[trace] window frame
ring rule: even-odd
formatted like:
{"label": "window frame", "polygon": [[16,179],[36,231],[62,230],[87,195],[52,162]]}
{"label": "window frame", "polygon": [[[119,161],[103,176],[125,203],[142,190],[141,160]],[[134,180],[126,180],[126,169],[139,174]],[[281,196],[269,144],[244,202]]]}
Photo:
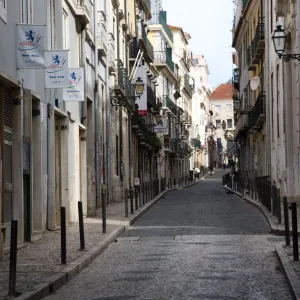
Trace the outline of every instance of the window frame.
{"label": "window frame", "polygon": [[5,23],[7,23],[7,12],[8,0],[1,0],[0,3],[0,19]]}

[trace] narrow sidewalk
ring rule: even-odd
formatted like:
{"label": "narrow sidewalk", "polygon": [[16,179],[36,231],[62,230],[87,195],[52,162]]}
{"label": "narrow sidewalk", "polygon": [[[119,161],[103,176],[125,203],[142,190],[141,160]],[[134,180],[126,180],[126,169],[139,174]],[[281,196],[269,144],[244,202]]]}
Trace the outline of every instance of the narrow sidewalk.
{"label": "narrow sidewalk", "polygon": [[[23,293],[18,297],[11,297],[7,296],[8,290],[9,264],[9,254],[5,255],[4,260],[0,261],[0,300],[16,299],[23,300],[41,299],[58,289],[68,281],[78,274],[81,270],[88,266],[92,261],[123,233],[132,224],[143,214],[148,210],[167,193],[177,189],[170,189],[161,193],[156,197],[137,210],[134,210],[134,214],[130,214],[130,203],[129,206],[129,217],[125,219],[125,206],[124,202],[108,205],[106,210],[107,216],[107,233],[103,234],[102,229],[101,209],[98,210],[96,217],[84,219],[85,238],[86,250],[84,251],[79,250],[80,246],[79,235],[79,223],[71,223],[67,228],[67,265],[61,265],[60,260],[60,230],[56,231],[49,231],[45,232],[40,240],[26,244],[18,250],[17,257],[17,291]],[[183,187],[184,188],[199,182],[199,180]]]}
{"label": "narrow sidewalk", "polygon": [[[300,261],[294,261],[293,258],[292,237],[290,237],[291,242],[291,246],[287,246],[284,244],[277,244],[275,248],[276,254],[283,269],[289,284],[292,292],[296,300],[300,300]],[[281,201],[281,218],[282,222],[278,224],[278,218],[274,217],[273,215],[261,202],[250,197],[246,191],[246,194],[242,194],[226,186],[221,186],[227,191],[235,194],[249,203],[258,207],[264,215],[270,226],[272,233],[279,235],[285,235],[283,208],[283,204]],[[297,210],[297,214],[298,236],[300,231],[300,208],[298,204]],[[289,219],[290,235],[292,232],[291,215],[291,211],[289,208]]]}

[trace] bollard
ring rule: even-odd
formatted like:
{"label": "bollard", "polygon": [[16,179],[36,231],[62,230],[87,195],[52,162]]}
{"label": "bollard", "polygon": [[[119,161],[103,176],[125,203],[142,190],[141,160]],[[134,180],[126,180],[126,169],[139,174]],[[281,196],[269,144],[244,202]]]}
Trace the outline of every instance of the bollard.
{"label": "bollard", "polygon": [[107,222],[106,219],[107,221],[106,212],[106,189],[105,191],[102,187],[101,195],[102,193],[102,199],[101,203],[102,207],[102,232],[105,233],[106,233]]}
{"label": "bollard", "polygon": [[66,212],[65,207],[61,207],[60,211],[61,225],[61,264],[66,264]]}
{"label": "bollard", "polygon": [[125,217],[128,218],[128,213],[129,215],[128,210],[128,191],[126,188],[125,193]]}
{"label": "bollard", "polygon": [[11,228],[10,249],[10,254],[9,275],[9,289],[8,296],[18,296],[19,293],[16,292],[16,278],[17,258],[17,243],[18,225],[18,221],[16,220],[12,220],[11,223]]}
{"label": "bollard", "polygon": [[281,200],[280,193],[280,188],[278,188],[277,191],[277,198],[278,214],[278,223],[280,224],[282,223],[281,208],[281,202],[280,198]]}
{"label": "bollard", "polygon": [[283,198],[284,210],[284,217],[285,233],[286,245],[289,246],[290,244],[290,237],[289,226],[289,222],[288,209],[287,198],[285,197]]}
{"label": "bollard", "polygon": [[130,188],[130,202],[131,214],[134,214],[134,207],[133,194],[133,190],[131,186]]}
{"label": "bollard", "polygon": [[135,210],[138,210],[138,205],[139,207],[138,203],[139,205],[138,200],[138,186],[135,186]]}
{"label": "bollard", "polygon": [[296,202],[292,202],[294,203],[291,203],[292,217],[292,225],[293,243],[293,253],[294,261],[298,261],[299,259],[298,239],[298,235],[297,220],[297,207]]}
{"label": "bollard", "polygon": [[79,221],[79,225],[80,241],[80,250],[85,250],[85,243],[84,230],[83,213],[82,201],[78,201],[78,209]]}

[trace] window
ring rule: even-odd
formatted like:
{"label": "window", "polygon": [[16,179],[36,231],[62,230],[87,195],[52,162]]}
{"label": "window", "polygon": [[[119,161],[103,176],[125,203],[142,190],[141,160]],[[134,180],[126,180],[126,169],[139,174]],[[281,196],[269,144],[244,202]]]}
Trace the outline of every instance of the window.
{"label": "window", "polygon": [[232,128],[233,126],[233,124],[232,119],[227,119],[227,128]]}
{"label": "window", "polygon": [[6,24],[7,22],[7,0],[0,0],[0,17]]}
{"label": "window", "polygon": [[219,128],[221,128],[221,120],[216,120],[216,126],[217,130]]}
{"label": "window", "polygon": [[68,36],[68,15],[66,11],[64,9],[63,11],[63,45],[64,49],[68,49],[68,44],[67,40]]}
{"label": "window", "polygon": [[[27,24],[31,24],[32,22],[32,13],[31,0],[19,0],[20,2],[20,23]],[[6,1],[4,0],[0,0],[0,2],[2,1]]]}
{"label": "window", "polygon": [[226,104],[225,108],[226,106],[226,111],[228,112],[232,112],[232,104]]}
{"label": "window", "polygon": [[215,105],[215,109],[216,115],[219,115],[221,112],[221,105]]}

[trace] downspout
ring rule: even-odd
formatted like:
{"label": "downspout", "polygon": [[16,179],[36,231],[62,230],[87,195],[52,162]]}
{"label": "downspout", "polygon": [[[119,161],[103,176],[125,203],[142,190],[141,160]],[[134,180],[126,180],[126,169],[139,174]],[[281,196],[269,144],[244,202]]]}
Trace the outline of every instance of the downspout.
{"label": "downspout", "polygon": [[[51,88],[47,91],[45,88],[45,94],[47,102],[47,158],[47,209],[46,226],[49,231],[49,229],[51,230],[55,229],[55,223],[53,223],[51,211],[51,198],[52,183],[50,179],[51,175],[51,171],[53,171],[50,166],[50,158],[49,158],[51,138],[50,137],[51,115]],[[52,20],[53,16],[52,5],[52,0],[50,0],[46,2],[47,24],[47,28],[49,25],[50,31],[50,38],[49,36],[47,37],[48,43],[48,47],[49,49],[53,49],[53,33]]]}
{"label": "downspout", "polygon": [[[128,147],[129,165],[129,189],[131,193],[133,193],[132,186],[131,178],[132,178],[131,173],[132,163],[131,146],[132,140],[131,135],[132,135],[131,131],[132,115],[131,111],[129,110],[127,110],[128,114]],[[128,61],[129,61],[128,55],[127,38],[126,39],[125,56],[126,64],[126,68],[129,72],[129,65]],[[128,1],[124,0],[124,8],[125,20],[126,24],[128,24],[127,13],[127,2]],[[134,80],[134,78],[131,79]]]}
{"label": "downspout", "polygon": [[[110,94],[109,83],[110,77],[108,71],[108,67],[106,67],[105,76],[106,89],[105,114],[105,141],[104,139],[105,144],[106,156],[105,158],[106,166],[107,190],[107,204],[111,204],[111,178],[112,174],[111,169],[111,141],[112,139],[110,131],[111,121],[111,107]],[[106,1],[108,0],[104,0],[104,10],[106,16],[107,14],[107,8]]]}
{"label": "downspout", "polygon": [[81,50],[81,61],[80,63],[83,70],[85,80],[84,87],[84,91],[85,99],[82,103],[81,108],[81,123],[86,126],[87,126],[87,99],[86,94],[87,90],[86,71],[85,64],[86,66],[85,51],[85,46],[86,34],[85,29],[86,25],[82,25],[81,30],[81,47],[80,52]]}
{"label": "downspout", "polygon": [[[267,154],[268,152],[267,159],[267,170],[266,175],[272,176],[271,167],[271,136],[270,119],[271,121],[270,114],[270,100],[271,102],[270,93],[270,78],[269,74],[270,66],[270,43],[269,45],[270,37],[270,29],[265,27],[266,36],[267,44],[266,42],[267,47],[266,56],[266,69],[265,73],[267,73],[267,77],[266,75],[267,80],[266,85],[267,83],[266,90],[266,123],[267,131],[266,136]],[[269,22],[267,22],[267,18],[269,18],[270,14],[270,5],[269,1],[266,1],[267,4],[266,9],[267,10],[265,16],[265,24],[269,24]],[[261,0],[261,5],[263,8],[263,1]]]}
{"label": "downspout", "polygon": [[95,71],[94,94],[94,100],[93,104],[94,112],[94,152],[95,158],[94,162],[95,164],[95,168],[96,196],[96,209],[97,207],[97,203],[99,203],[100,195],[100,174],[99,169],[100,155],[99,151],[100,147],[99,138],[99,113],[101,106],[102,105],[99,105],[99,91],[99,86],[98,69],[99,71],[98,62],[98,51],[97,46],[98,42],[97,25],[97,5],[98,1],[94,1],[94,11],[93,9],[94,17],[94,36],[95,46],[94,61]]}
{"label": "downspout", "polygon": [[[124,167],[123,166],[123,143],[122,120],[123,116],[122,112],[122,108],[120,105],[119,110],[119,129],[120,149],[120,178],[123,183],[123,171]],[[119,12],[117,7],[116,12],[116,23],[117,31],[116,29],[117,35],[117,73],[118,79],[117,78],[118,82],[120,78],[120,67],[121,69],[120,60],[120,31],[119,33],[120,27]]]}
{"label": "downspout", "polygon": [[[300,45],[300,31],[299,33],[300,25],[300,17],[299,19],[300,13],[300,5],[299,1],[297,1],[298,7],[298,15],[297,13],[298,24],[296,24],[297,28],[298,28],[297,33],[298,31],[298,51],[299,53]],[[300,64],[298,64],[298,94],[299,96],[300,94],[300,86],[299,82],[300,76]],[[299,123],[300,125],[300,98],[298,95],[298,105]],[[297,161],[298,166],[298,170],[297,174],[299,174],[300,162],[300,154],[298,151],[298,163]],[[299,132],[299,143],[300,141],[300,130]],[[298,177],[298,181],[299,183],[299,179]]]}

